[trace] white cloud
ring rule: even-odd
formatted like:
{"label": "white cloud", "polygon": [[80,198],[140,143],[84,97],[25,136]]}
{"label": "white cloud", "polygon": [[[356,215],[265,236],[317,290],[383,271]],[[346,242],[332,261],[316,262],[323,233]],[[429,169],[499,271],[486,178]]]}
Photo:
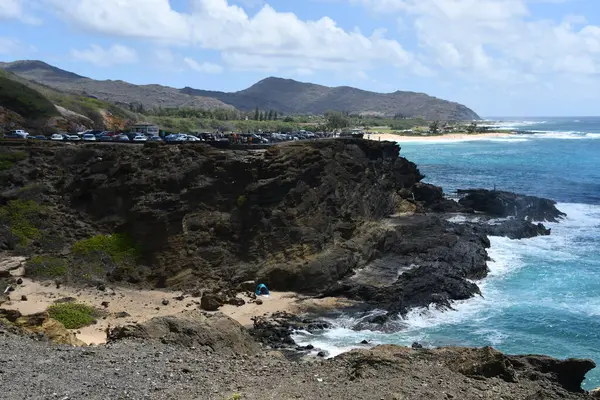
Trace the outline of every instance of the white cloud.
{"label": "white cloud", "polygon": [[134,50],[122,45],[118,44],[113,45],[109,48],[105,49],[98,45],[92,44],[89,49],[81,50],[72,49],[70,54],[75,59],[88,62],[98,66],[105,67],[122,64],[129,64],[137,62],[138,59],[137,54]]}
{"label": "white cloud", "polygon": [[30,24],[37,24],[41,22],[38,18],[30,14],[26,11],[24,6],[25,2],[21,0],[0,0],[0,20],[5,19],[15,19]]}
{"label": "white cloud", "polygon": [[0,37],[0,54],[2,55],[6,55],[13,56],[14,54],[19,52],[21,48],[21,43],[18,41],[14,39],[6,37]]}
{"label": "white cloud", "polygon": [[213,74],[217,74],[223,72],[223,67],[217,64],[208,62],[199,63],[195,60],[187,57],[183,60],[192,70],[203,73]]}
{"label": "white cloud", "polygon": [[168,0],[45,0],[52,4],[57,12],[66,20],[78,26],[78,28],[111,35],[151,39],[175,45],[190,45],[205,49],[220,51],[224,61],[239,69],[252,69],[305,68],[317,70],[353,70],[358,64],[361,69],[369,69],[381,64],[422,72],[425,68],[395,40],[386,38],[383,31],[377,31],[370,35],[365,35],[357,30],[348,31],[341,28],[328,16],[315,21],[304,21],[292,13],[278,12],[269,5],[265,5],[251,17],[240,7],[229,4],[227,0],[190,0],[189,12],[177,12],[170,7]]}
{"label": "white cloud", "polygon": [[[450,69],[466,75],[472,75],[488,80],[497,80],[516,83],[532,81],[536,75],[559,73],[581,75],[594,75],[600,73],[600,27],[586,24],[585,17],[567,14],[562,21],[535,19],[527,5],[534,0],[348,0],[352,3],[360,3],[375,11],[401,15],[405,18],[411,18],[420,43],[428,56],[429,62],[437,64],[439,69]],[[548,3],[550,0],[536,0],[537,3]]]}
{"label": "white cloud", "polygon": [[26,44],[16,39],[9,37],[0,37],[0,55],[4,55],[14,59],[26,56],[32,53],[38,52],[35,46]]}

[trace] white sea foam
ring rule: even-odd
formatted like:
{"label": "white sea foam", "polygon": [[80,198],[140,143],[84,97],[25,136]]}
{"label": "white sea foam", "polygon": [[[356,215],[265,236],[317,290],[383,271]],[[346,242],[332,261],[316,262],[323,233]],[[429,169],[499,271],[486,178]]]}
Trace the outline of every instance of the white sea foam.
{"label": "white sea foam", "polygon": [[530,136],[534,138],[549,139],[577,140],[600,139],[600,134],[596,133],[589,133],[577,131],[530,131],[533,132]]}
{"label": "white sea foam", "polygon": [[[502,237],[490,237],[491,247],[488,252],[491,259],[488,263],[489,271],[488,277],[477,282],[484,296],[453,303],[454,311],[441,311],[434,309],[413,309],[405,318],[396,321],[405,328],[396,333],[384,333],[365,330],[357,331],[352,329],[361,318],[347,315],[330,321],[334,328],[317,335],[312,335],[307,332],[294,334],[294,340],[301,345],[313,344],[317,349],[326,350],[331,357],[352,349],[366,347],[359,342],[366,339],[372,345],[389,343],[407,345],[415,341],[422,342],[426,344],[432,340],[432,334],[441,328],[466,323],[474,327],[473,332],[476,336],[485,338],[485,342],[495,346],[500,345],[510,337],[510,333],[503,331],[501,327],[489,326],[488,320],[514,306],[528,303],[535,308],[557,309],[578,315],[593,316],[600,316],[600,296],[592,292],[583,302],[575,292],[571,301],[568,295],[562,294],[562,300],[558,301],[553,295],[542,296],[534,291],[526,291],[524,297],[517,298],[511,293],[502,288],[501,281],[510,278],[524,267],[531,268],[531,259],[539,260],[541,264],[559,261],[576,262],[579,256],[571,251],[576,245],[579,251],[595,252],[594,243],[588,244],[593,248],[585,249],[585,244],[578,238],[600,228],[600,206],[581,204],[560,203],[556,206],[568,216],[559,223],[545,223],[552,228],[552,235],[522,240],[513,240]],[[543,279],[569,279],[569,271],[554,276],[542,274]],[[466,344],[450,337],[443,337],[443,343],[447,345],[458,344]],[[590,271],[592,280],[597,271]],[[463,219],[455,217],[457,222]],[[438,342],[434,338],[432,343]]]}

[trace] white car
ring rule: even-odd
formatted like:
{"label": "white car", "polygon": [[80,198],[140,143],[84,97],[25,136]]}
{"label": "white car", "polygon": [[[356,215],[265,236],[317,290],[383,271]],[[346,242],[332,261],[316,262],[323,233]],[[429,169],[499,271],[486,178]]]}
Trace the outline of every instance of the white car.
{"label": "white car", "polygon": [[57,141],[62,141],[66,139],[60,134],[53,134],[50,138],[50,140]]}
{"label": "white car", "polygon": [[134,142],[144,142],[148,141],[148,138],[144,135],[136,135],[133,139]]}
{"label": "white car", "polygon": [[82,139],[77,135],[67,135],[67,140],[70,141],[79,141]]}
{"label": "white car", "polygon": [[82,139],[84,141],[96,141],[96,137],[92,134],[83,134]]}

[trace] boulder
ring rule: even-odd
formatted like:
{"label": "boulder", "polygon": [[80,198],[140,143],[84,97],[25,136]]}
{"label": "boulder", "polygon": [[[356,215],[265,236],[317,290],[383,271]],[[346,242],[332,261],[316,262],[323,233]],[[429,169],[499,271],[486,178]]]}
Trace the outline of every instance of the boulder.
{"label": "boulder", "polygon": [[186,311],[176,316],[156,317],[142,324],[129,325],[114,328],[108,332],[108,340],[113,341],[125,338],[133,338],[151,340],[159,340],[164,343],[188,347],[203,348],[221,354],[256,354],[261,347],[253,340],[244,327],[234,320],[221,313],[209,314],[195,310],[193,311]]}
{"label": "boulder", "polygon": [[514,217],[531,221],[540,221],[557,222],[566,215],[556,208],[556,202],[548,199],[518,194],[510,192],[481,189],[469,189],[465,190],[458,190],[457,193],[462,197],[459,201],[460,204],[476,211],[482,212],[495,217]]}
{"label": "boulder", "polygon": [[205,293],[202,297],[200,303],[200,308],[206,311],[215,311],[224,304],[224,302],[221,296],[217,294],[209,293]]}
{"label": "boulder", "polygon": [[227,304],[233,305],[239,307],[245,305],[245,303],[246,303],[244,299],[236,297],[233,297],[227,300]]}

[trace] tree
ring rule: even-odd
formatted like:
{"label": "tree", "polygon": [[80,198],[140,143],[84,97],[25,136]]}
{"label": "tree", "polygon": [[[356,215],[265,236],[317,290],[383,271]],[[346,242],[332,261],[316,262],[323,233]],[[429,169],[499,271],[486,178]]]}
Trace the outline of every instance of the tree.
{"label": "tree", "polygon": [[273,110],[269,110],[267,117],[267,120],[271,121],[273,118]]}
{"label": "tree", "polygon": [[254,114],[254,120],[258,121],[260,116],[260,113],[258,107],[256,107]]}
{"label": "tree", "polygon": [[273,120],[277,120],[278,116],[278,113],[275,111],[273,114]]}
{"label": "tree", "polygon": [[327,121],[327,125],[329,129],[334,130],[341,129],[349,126],[349,122],[348,118],[344,116],[341,112],[332,111],[328,111],[324,114]]}
{"label": "tree", "polygon": [[434,135],[439,133],[439,121],[434,121],[430,124],[429,128],[429,132]]}
{"label": "tree", "polygon": [[259,116],[259,120],[262,121],[264,121],[265,116],[263,112],[260,112]]}
{"label": "tree", "polygon": [[290,117],[292,116],[288,116],[284,118],[283,121],[284,122],[290,123],[295,122],[294,118]]}
{"label": "tree", "polygon": [[476,122],[473,122],[466,128],[467,132],[471,134],[476,132],[478,127]]}

